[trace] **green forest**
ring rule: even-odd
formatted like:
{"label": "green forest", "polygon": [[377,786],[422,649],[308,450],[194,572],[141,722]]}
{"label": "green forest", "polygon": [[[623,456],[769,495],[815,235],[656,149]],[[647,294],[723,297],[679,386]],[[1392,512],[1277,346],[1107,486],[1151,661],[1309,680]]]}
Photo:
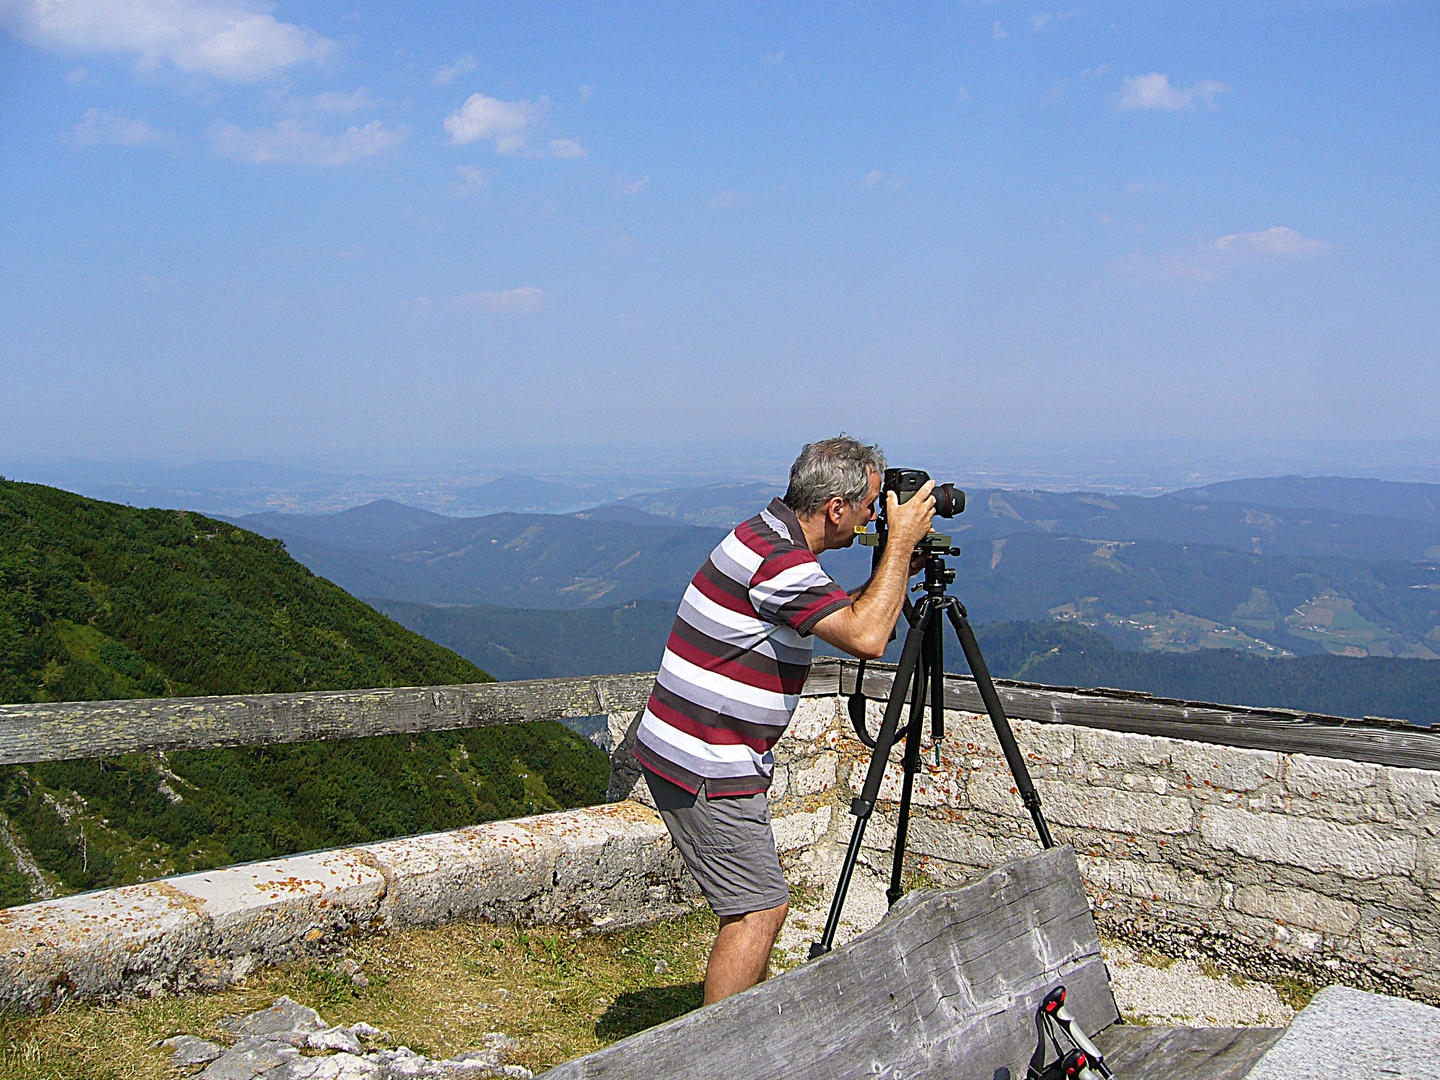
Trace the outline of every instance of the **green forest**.
{"label": "green forest", "polygon": [[[191,512],[140,509],[83,498],[54,488],[0,480],[0,703],[283,692],[491,681],[481,668],[390,620],[289,558],[282,543]],[[268,747],[221,749],[0,767],[0,905],[243,861],[593,803],[602,799],[609,769],[604,753],[557,723]]]}

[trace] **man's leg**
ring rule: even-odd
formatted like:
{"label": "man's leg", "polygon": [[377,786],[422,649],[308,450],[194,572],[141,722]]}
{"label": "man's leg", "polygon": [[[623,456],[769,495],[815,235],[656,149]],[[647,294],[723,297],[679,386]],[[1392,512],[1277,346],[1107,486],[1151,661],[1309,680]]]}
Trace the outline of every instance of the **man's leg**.
{"label": "man's leg", "polygon": [[768,977],[770,955],[789,908],[787,901],[774,908],[721,918],[719,931],[707,965],[703,1002],[707,1005],[749,988]]}

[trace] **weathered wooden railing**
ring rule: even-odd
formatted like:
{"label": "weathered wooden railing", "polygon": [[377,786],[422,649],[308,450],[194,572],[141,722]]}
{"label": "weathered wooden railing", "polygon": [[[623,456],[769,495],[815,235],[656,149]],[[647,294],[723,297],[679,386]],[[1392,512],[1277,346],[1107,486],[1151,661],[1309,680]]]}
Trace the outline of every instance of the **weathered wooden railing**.
{"label": "weathered wooden railing", "polygon": [[631,674],[517,682],[233,696],[0,705],[0,764],[103,757],[135,752],[288,743],[444,730],[633,712],[645,703],[654,675]]}
{"label": "weathered wooden railing", "polygon": [[[654,677],[653,672],[499,683],[230,696],[0,705],[0,764],[104,757],[136,752],[287,743],[455,729],[636,712],[645,703]],[[1033,720],[1288,753],[1302,753],[1399,767],[1440,769],[1440,732],[1396,721],[1348,719],[1301,712],[1181,701],[1126,691],[1056,687],[997,680],[1001,700],[1011,720]],[[809,698],[851,693],[854,686],[857,663],[823,658],[817,660],[803,692]],[[949,675],[946,681],[946,708],[968,712],[984,711],[974,683],[968,676]],[[884,699],[893,681],[893,666],[871,664],[864,679],[867,697]]]}

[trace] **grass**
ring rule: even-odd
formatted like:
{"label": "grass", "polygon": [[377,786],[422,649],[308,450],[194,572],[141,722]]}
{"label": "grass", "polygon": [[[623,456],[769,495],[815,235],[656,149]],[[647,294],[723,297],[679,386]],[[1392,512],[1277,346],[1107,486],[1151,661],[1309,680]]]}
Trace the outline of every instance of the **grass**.
{"label": "grass", "polygon": [[[212,994],[157,998],[106,1006],[72,1005],[42,1015],[0,1015],[0,1078],[20,1080],[175,1080],[160,1040],[182,1032],[220,1041],[217,1020],[266,1008],[282,993],[315,1009],[331,1024],[366,1022],[388,1033],[390,1042],[441,1060],[485,1045],[484,1034],[500,1030],[520,1042],[509,1060],[537,1072],[688,1012],[701,1004],[703,971],[717,923],[707,910],[625,932],[576,937],[563,930],[458,922],[373,936],[355,942],[343,955],[259,972],[232,989]],[[335,966],[346,957],[358,962],[370,985],[357,989]]]}
{"label": "grass", "polygon": [[1293,978],[1286,978],[1273,982],[1279,999],[1297,1012],[1306,1007],[1317,991],[1317,987],[1305,981]]}

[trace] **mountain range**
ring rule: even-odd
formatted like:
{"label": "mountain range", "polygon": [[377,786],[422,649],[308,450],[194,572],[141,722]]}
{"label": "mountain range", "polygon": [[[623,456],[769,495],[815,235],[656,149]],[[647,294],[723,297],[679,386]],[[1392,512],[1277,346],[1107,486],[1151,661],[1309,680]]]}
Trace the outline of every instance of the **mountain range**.
{"label": "mountain range", "polygon": [[[1200,488],[1153,498],[1033,491],[974,491],[964,514],[936,523],[959,547],[956,588],[977,622],[1062,619],[1090,626],[1127,649],[1168,651],[1226,648],[1272,656],[1325,652],[1432,659],[1440,655],[1440,522],[1425,519],[1432,486],[1364,481],[1362,499],[1353,480],[1299,482],[1284,478]],[[761,485],[721,485],[656,493],[570,514],[502,514],[451,520],[388,502],[315,517],[260,515],[237,519],[243,525],[284,540],[291,555],[353,594],[409,603],[542,609],[609,608],[647,599],[673,603],[727,526],[758,508],[773,491]],[[850,587],[868,577],[870,551],[856,546],[821,558],[836,579]],[[1326,502],[1332,509],[1233,500],[1270,491],[1290,502]],[[1332,507],[1356,504],[1384,508],[1388,515],[1350,513]]]}

